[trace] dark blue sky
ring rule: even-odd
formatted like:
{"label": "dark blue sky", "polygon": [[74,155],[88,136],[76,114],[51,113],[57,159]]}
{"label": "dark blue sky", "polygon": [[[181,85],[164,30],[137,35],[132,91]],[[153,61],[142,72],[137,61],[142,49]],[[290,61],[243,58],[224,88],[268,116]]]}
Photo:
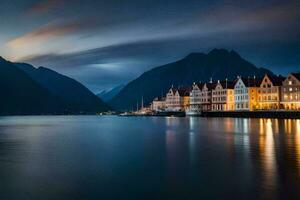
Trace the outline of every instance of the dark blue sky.
{"label": "dark blue sky", "polygon": [[0,55],[14,61],[25,61],[38,66],[45,66],[77,79],[95,92],[127,82],[136,77],[146,70],[158,65],[174,61],[183,57],[192,52],[207,52],[214,48],[228,48],[239,52],[242,56],[260,67],[266,67],[277,73],[285,74],[290,71],[300,71],[300,1],[278,1],[274,0],[256,1],[238,1],[190,0],[182,1],[168,0],[41,0],[0,0],[0,22],[1,26],[0,39]]}

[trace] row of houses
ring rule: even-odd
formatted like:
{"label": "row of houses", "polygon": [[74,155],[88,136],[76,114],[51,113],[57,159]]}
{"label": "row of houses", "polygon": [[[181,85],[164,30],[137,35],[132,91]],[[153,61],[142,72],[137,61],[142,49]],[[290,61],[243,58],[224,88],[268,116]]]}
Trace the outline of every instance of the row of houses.
{"label": "row of houses", "polygon": [[171,87],[165,97],[157,98],[154,99],[151,105],[152,110],[159,111],[159,110],[174,111],[201,112],[199,111],[235,111],[272,110],[282,109],[289,110],[300,110],[300,73],[290,73],[287,77],[266,75],[262,78],[254,77],[237,77],[237,79],[233,81],[226,80],[213,82],[212,80],[207,83],[195,83],[190,87],[183,87],[177,88]]}

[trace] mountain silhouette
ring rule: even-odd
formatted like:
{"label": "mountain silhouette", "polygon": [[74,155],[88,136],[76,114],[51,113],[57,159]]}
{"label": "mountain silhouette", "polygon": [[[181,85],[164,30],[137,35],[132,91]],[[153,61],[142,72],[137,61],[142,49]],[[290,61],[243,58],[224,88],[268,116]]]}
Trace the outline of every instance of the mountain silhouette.
{"label": "mountain silhouette", "polygon": [[108,108],[106,104],[81,84],[74,80],[49,69],[41,67],[37,69],[30,65],[25,63],[14,63],[7,61],[0,56],[0,87],[2,94],[0,101],[0,115],[21,115],[44,114],[80,114],[95,113],[108,110]]}
{"label": "mountain silhouette", "polygon": [[214,49],[207,54],[203,53],[192,53],[178,61],[154,68],[144,73],[136,79],[128,83],[109,103],[113,107],[119,110],[128,110],[135,106],[142,98],[146,104],[150,103],[155,97],[165,94],[172,85],[175,87],[190,85],[194,82],[204,82],[208,81],[212,78],[214,80],[222,80],[226,78],[229,80],[234,80],[238,75],[243,76],[263,76],[266,74],[274,75],[270,70],[263,68],[259,68],[241,57],[237,52],[224,49]]}
{"label": "mountain silhouette", "polygon": [[110,90],[104,90],[97,94],[97,96],[103,100],[104,102],[108,102],[109,101],[121,91],[124,87],[124,85],[119,85],[115,87]]}

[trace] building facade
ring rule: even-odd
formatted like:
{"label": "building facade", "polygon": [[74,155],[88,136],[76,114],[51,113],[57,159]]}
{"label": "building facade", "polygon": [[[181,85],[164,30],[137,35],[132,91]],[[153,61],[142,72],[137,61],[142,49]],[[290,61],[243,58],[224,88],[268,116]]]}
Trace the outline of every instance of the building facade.
{"label": "building facade", "polygon": [[175,89],[172,87],[169,91],[166,96],[166,110],[169,111],[184,111],[188,109],[190,104],[190,99],[189,97],[191,90],[190,88],[183,88]]}
{"label": "building facade", "polygon": [[285,78],[284,77],[276,76],[265,75],[261,82],[260,86],[258,89],[258,97],[257,102],[258,108],[256,109],[265,110],[271,110],[278,109],[282,108],[280,103],[281,97],[281,87]]}
{"label": "building facade", "polygon": [[261,81],[261,79],[254,77],[250,77],[246,78],[238,77],[234,86],[234,92],[235,110],[238,111],[252,111],[258,108],[257,103],[258,94],[257,96],[257,90],[260,85]]}
{"label": "building facade", "polygon": [[177,103],[177,98],[175,96],[177,90],[174,88],[172,86],[166,95],[166,100],[165,102],[166,110],[171,111],[175,110],[175,106],[176,108],[179,103],[178,101]]}
{"label": "building facade", "polygon": [[180,103],[180,107],[179,111],[185,111],[189,109],[190,105],[190,92],[193,90],[189,87],[185,87],[187,88],[179,88],[177,91],[177,98],[178,98]]}
{"label": "building facade", "polygon": [[284,109],[289,110],[300,110],[300,73],[290,73],[287,78],[283,81],[282,89],[281,92],[282,92],[281,99],[281,103]]}
{"label": "building facade", "polygon": [[203,87],[202,88],[200,97],[201,101],[201,110],[204,111],[211,111],[212,109],[212,90],[216,87],[216,83],[208,82],[210,83],[205,83]]}
{"label": "building facade", "polygon": [[195,83],[192,85],[192,89],[190,93],[190,106],[189,111],[194,112],[200,112],[201,110],[201,91],[204,85],[203,83]]}
{"label": "building facade", "polygon": [[158,97],[154,99],[151,104],[151,110],[156,111],[162,111],[166,109],[166,99],[163,97]]}
{"label": "building facade", "polygon": [[212,91],[212,111],[232,111],[235,109],[234,98],[234,82],[229,81],[225,80],[227,81],[218,81],[215,87]]}

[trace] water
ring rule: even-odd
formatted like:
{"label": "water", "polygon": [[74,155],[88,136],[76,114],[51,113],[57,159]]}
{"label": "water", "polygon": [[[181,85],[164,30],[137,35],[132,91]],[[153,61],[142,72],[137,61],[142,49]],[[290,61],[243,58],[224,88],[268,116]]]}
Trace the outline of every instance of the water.
{"label": "water", "polygon": [[227,118],[185,118],[133,117],[65,116],[39,117],[0,117],[0,199],[123,199],[234,199],[300,199],[300,120],[241,119]]}

